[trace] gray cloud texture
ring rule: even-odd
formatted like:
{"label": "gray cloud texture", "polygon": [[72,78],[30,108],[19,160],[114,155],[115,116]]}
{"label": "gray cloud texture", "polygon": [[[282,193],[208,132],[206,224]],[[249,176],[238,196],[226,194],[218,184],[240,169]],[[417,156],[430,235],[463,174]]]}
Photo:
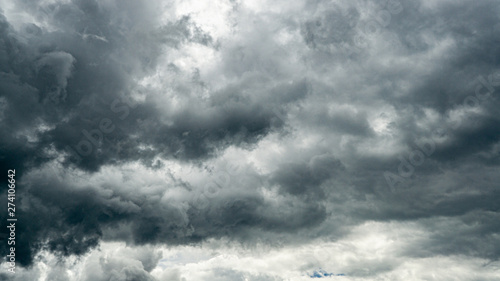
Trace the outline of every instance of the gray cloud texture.
{"label": "gray cloud texture", "polygon": [[[123,242],[136,246],[197,245],[205,241],[223,239],[248,247],[296,245],[317,239],[336,240],[346,236],[354,228],[366,222],[409,223],[433,235],[400,248],[394,256],[428,258],[459,255],[495,261],[500,257],[499,192],[500,118],[498,113],[500,85],[500,3],[492,1],[304,1],[253,4],[242,1],[227,1],[206,25],[199,13],[186,13],[182,2],[136,1],[74,1],[6,1],[0,16],[0,128],[0,165],[3,171],[16,168],[18,185],[17,261],[21,267],[32,268],[40,252],[49,252],[62,259],[84,256],[97,249],[102,242]],[[79,280],[158,280],[151,273],[159,261],[161,253],[126,253],[111,259],[88,261]],[[215,269],[213,280],[279,280],[264,273],[251,275],[225,269]],[[372,276],[398,267],[395,261],[374,265],[365,275],[351,271],[352,276]],[[73,280],[61,267],[48,273],[51,280]],[[165,280],[183,280],[180,272],[170,271]],[[3,183],[0,203],[6,205],[7,184]],[[1,243],[0,255],[8,254],[7,243]],[[0,220],[6,221],[6,212],[0,212]]]}

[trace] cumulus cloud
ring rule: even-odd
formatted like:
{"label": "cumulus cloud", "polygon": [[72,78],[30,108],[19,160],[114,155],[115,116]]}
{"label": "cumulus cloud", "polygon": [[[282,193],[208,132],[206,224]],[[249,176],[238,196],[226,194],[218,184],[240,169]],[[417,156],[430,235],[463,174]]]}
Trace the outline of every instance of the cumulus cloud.
{"label": "cumulus cloud", "polygon": [[[439,280],[461,275],[466,280],[493,280],[500,251],[498,218],[500,130],[497,106],[500,78],[498,39],[500,28],[497,1],[333,1],[213,1],[210,5],[186,1],[2,1],[0,17],[0,127],[4,133],[0,139],[0,167],[16,170],[18,215],[16,254],[19,270],[16,276],[0,275],[7,280],[262,280],[307,280],[323,271],[321,278]],[[2,184],[0,203],[6,205],[7,184]],[[2,242],[0,252],[4,257],[10,249]],[[263,257],[276,269],[257,263]],[[203,252],[221,251],[207,257]],[[443,266],[451,268],[450,274],[442,271]]]}

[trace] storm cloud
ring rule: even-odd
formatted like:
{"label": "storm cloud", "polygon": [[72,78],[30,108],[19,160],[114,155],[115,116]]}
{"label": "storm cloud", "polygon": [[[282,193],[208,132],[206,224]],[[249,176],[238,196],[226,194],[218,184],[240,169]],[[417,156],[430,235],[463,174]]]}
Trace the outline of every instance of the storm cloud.
{"label": "storm cloud", "polygon": [[[318,272],[330,272],[321,278],[436,280],[451,278],[434,263],[453,268],[467,280],[493,280],[500,255],[499,192],[500,128],[499,101],[500,75],[500,4],[496,1],[298,1],[213,1],[200,4],[190,1],[6,1],[0,1],[0,120],[0,165],[4,171],[15,168],[17,185],[16,274],[0,273],[4,280],[110,280],[308,280]],[[0,203],[7,206],[7,183],[1,184]],[[273,268],[258,264],[259,257],[270,263],[284,262]],[[10,247],[2,239],[0,254],[6,257]],[[0,219],[6,221],[8,213],[0,211]]]}

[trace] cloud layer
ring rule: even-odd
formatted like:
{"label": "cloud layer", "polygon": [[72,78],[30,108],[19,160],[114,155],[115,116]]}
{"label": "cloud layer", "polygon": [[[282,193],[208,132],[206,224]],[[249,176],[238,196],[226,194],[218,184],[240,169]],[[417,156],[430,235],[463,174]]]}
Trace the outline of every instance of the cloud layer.
{"label": "cloud layer", "polygon": [[[326,1],[214,1],[210,5],[186,1],[4,1],[0,15],[0,127],[4,133],[0,139],[0,167],[17,170],[18,198],[17,260],[20,272],[18,276],[0,275],[8,280],[154,280],[302,280],[323,269],[333,274],[323,278],[433,280],[442,280],[459,273],[466,280],[494,280],[500,255],[499,192],[500,118],[498,113],[500,84],[500,4],[496,1]],[[176,250],[196,257],[199,245],[220,251],[213,257],[165,262]],[[256,264],[261,250],[269,261],[286,259],[291,270],[266,268]],[[252,266],[246,269],[227,254],[241,249]],[[305,248],[327,248],[325,256],[309,257]],[[0,203],[6,205],[7,184],[3,184]],[[0,255],[8,255],[7,243],[0,244]],[[447,275],[439,266],[457,269]],[[5,221],[7,213],[0,211],[0,219]],[[362,242],[360,236],[373,237]]]}

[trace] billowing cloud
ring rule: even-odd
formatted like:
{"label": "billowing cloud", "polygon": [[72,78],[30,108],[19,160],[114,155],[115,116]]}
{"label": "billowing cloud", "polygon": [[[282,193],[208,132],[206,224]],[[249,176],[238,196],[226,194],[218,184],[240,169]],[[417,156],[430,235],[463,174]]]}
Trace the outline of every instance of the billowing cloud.
{"label": "billowing cloud", "polygon": [[[426,267],[436,264],[446,266],[466,280],[493,280],[496,271],[491,267],[500,257],[498,222],[500,126],[498,94],[500,90],[499,45],[499,5],[497,1],[333,1],[212,1],[210,5],[186,1],[4,1],[0,15],[0,128],[0,165],[4,171],[16,169],[18,221],[16,246],[17,276],[0,273],[5,280],[258,280],[307,280],[321,273],[323,278],[433,280],[449,279],[439,266]],[[272,264],[284,259],[286,266],[270,268],[257,263],[260,254]],[[7,184],[2,184],[0,204],[7,205]],[[175,258],[168,248],[194,256]],[[0,254],[5,256],[11,250],[2,241]],[[194,259],[206,250],[220,252]],[[308,255],[323,247],[325,255]],[[242,254],[249,267],[236,257]],[[7,214],[0,211],[0,219],[5,221]]]}

